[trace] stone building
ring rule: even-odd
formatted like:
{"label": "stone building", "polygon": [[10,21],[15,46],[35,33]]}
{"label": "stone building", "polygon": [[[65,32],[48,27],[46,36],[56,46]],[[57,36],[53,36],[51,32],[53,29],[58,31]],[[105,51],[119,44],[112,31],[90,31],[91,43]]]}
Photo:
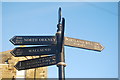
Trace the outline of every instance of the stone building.
{"label": "stone building", "polygon": [[0,52],[0,79],[9,78],[9,80],[12,80],[16,78],[25,78],[25,80],[29,79],[30,77],[30,80],[34,80],[34,78],[38,78],[40,80],[41,78],[44,79],[42,78],[47,78],[47,67],[36,68],[32,69],[24,70],[21,71],[25,73],[24,74],[20,73],[22,74],[18,74],[19,71],[14,68],[14,65],[19,61],[30,59],[37,58],[34,56],[20,57],[16,57],[12,56],[12,54],[10,52],[11,50],[8,51]]}

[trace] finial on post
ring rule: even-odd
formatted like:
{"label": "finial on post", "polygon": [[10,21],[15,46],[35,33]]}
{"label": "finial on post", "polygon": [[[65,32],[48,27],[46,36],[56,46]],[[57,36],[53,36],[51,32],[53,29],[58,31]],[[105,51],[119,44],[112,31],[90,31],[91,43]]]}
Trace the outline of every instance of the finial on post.
{"label": "finial on post", "polygon": [[61,7],[59,7],[58,16],[58,24],[60,24],[61,20],[62,12],[61,11]]}

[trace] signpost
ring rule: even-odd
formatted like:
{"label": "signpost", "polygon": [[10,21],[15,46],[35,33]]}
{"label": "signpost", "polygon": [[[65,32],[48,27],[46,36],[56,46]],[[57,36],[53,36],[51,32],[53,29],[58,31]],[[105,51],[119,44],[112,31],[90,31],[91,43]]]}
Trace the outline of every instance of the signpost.
{"label": "signpost", "polygon": [[63,43],[67,46],[76,47],[85,49],[98,51],[102,51],[104,48],[100,43],[96,42],[89,41],[77,39],[73,38],[65,37],[65,43]]}
{"label": "signpost", "polygon": [[36,46],[34,47],[18,47],[12,50],[11,53],[12,55],[16,57],[29,56],[36,56],[45,55],[49,55],[56,54],[56,47],[54,46]]}
{"label": "signpost", "polygon": [[14,37],[10,39],[10,42],[14,44],[15,45],[51,45],[55,44],[55,37],[53,36],[14,36]]}
{"label": "signpost", "polygon": [[[56,37],[54,36],[14,36],[11,40],[10,38],[10,42],[11,42],[15,45],[55,45],[56,43]],[[102,51],[104,48],[100,43],[96,42],[89,41],[77,39],[68,37],[64,37],[64,45],[67,46],[76,47],[85,49],[98,51]]]}
{"label": "signpost", "polygon": [[61,8],[59,8],[58,15],[58,17],[57,32],[55,36],[14,36],[14,37],[10,39],[10,42],[14,44],[15,45],[38,45],[40,46],[26,47],[18,47],[11,51],[11,54],[16,57],[29,56],[36,56],[47,55],[47,57],[43,57],[32,59],[21,61],[18,62],[15,66],[17,70],[24,70],[33,68],[42,67],[46,66],[57,65],[59,73],[59,80],[65,80],[65,68],[66,64],[65,63],[64,46],[76,47],[79,48],[91,50],[98,51],[102,51],[104,48],[100,43],[96,42],[89,41],[77,39],[68,37],[64,37],[65,21],[65,19],[61,17]]}
{"label": "signpost", "polygon": [[16,69],[19,70],[23,70],[35,68],[40,67],[42,67],[54,65],[57,63],[56,58],[56,56],[55,55],[51,56],[43,57],[32,59],[21,61],[18,62],[15,66]]}

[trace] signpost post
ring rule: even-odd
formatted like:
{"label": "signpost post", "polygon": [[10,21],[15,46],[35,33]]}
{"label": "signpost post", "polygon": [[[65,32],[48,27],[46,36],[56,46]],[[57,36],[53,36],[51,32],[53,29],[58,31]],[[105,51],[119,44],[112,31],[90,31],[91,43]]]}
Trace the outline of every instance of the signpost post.
{"label": "signpost post", "polygon": [[[56,34],[57,48],[57,52],[58,64],[57,64],[59,72],[59,80],[65,80],[65,69],[64,69],[66,65],[65,63],[64,50],[64,35],[65,23],[65,19],[63,18],[62,17],[62,23],[60,23],[61,20],[59,19],[58,26],[57,24],[58,29]],[[59,13],[59,17],[60,19],[61,17],[61,8],[59,8],[59,12],[58,15]]]}
{"label": "signpost post", "polygon": [[58,15],[58,17],[57,32],[55,36],[14,36],[14,37],[10,39],[10,42],[14,44],[15,45],[38,45],[40,46],[26,47],[18,47],[11,51],[11,54],[16,57],[29,56],[38,56],[47,55],[46,57],[42,57],[31,59],[26,60],[22,61],[19,61],[15,66],[17,70],[24,70],[33,68],[42,67],[46,66],[57,65],[59,73],[59,80],[65,80],[65,68],[66,64],[65,63],[65,59],[64,46],[76,47],[79,48],[86,49],[90,50],[99,51],[99,52],[103,50],[104,48],[100,43],[96,42],[89,41],[77,39],[68,37],[64,37],[65,21],[65,20],[66,19],[62,18],[61,13],[61,8],[59,8]]}

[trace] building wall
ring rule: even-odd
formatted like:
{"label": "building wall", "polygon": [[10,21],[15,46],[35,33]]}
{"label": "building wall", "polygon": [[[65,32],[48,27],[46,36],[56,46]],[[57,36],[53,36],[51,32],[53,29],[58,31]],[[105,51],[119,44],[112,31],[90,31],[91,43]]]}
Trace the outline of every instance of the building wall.
{"label": "building wall", "polygon": [[[1,60],[2,60],[0,63],[0,73],[1,71],[0,75],[0,79],[5,78],[11,78],[11,79],[12,80],[12,78],[16,78],[18,75],[16,75],[17,70],[16,69],[15,67],[14,69],[14,65],[19,61],[30,59],[35,58],[39,57],[38,56],[36,57],[34,56],[30,57],[32,56],[24,57],[16,57],[12,56],[10,52],[12,50],[8,50],[10,51],[0,52],[0,56],[2,56],[0,59]],[[42,68],[37,68],[25,70],[25,76],[26,80],[28,79],[26,78],[33,78],[31,79],[38,78],[47,78],[47,67],[40,67]]]}

